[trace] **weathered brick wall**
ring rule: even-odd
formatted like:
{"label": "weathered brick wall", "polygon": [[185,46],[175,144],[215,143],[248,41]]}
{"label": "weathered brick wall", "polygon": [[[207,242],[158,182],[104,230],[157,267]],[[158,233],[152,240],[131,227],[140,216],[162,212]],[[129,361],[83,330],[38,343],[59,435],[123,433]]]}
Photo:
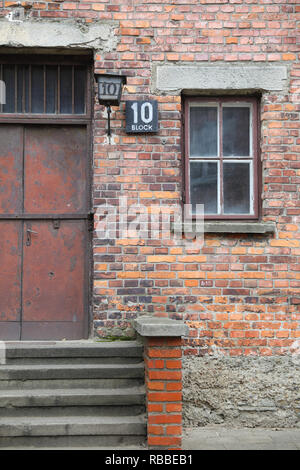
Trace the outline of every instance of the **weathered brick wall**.
{"label": "weathered brick wall", "polygon": [[[261,102],[261,150],[263,181],[263,202],[262,219],[277,222],[276,235],[207,235],[204,248],[197,252],[155,240],[128,241],[119,239],[114,246],[96,240],[95,318],[98,335],[106,334],[106,328],[116,325],[123,329],[130,326],[130,319],[144,312],[184,319],[190,327],[190,337],[186,342],[186,354],[199,355],[217,352],[234,356],[257,354],[267,355],[291,353],[299,348],[299,249],[300,243],[299,216],[299,93],[296,35],[297,6],[292,2],[193,1],[167,2],[123,2],[121,7],[111,5],[111,18],[120,22],[117,31],[120,41],[115,52],[97,56],[96,70],[120,70],[128,76],[128,85],[123,100],[149,97],[152,68],[155,63],[250,63],[260,62],[286,64],[289,70],[289,90],[283,94],[263,94]],[[107,145],[102,110],[96,113],[95,156],[95,187],[97,198],[114,200],[121,193],[128,196],[130,202],[146,204],[172,203],[181,198],[182,190],[181,167],[181,96],[152,96],[159,101],[160,133],[154,136],[129,136],[124,133],[124,104],[115,114],[114,128],[119,128],[113,139],[114,145]],[[207,280],[208,287],[201,287],[201,280]]]}
{"label": "weathered brick wall", "polygon": [[[59,0],[51,2],[23,2],[28,16],[46,18],[75,18],[86,23],[108,21],[114,25],[118,43],[116,49],[106,52],[99,50],[95,56],[95,68],[97,72],[118,71],[128,75],[127,84],[120,109],[113,109],[112,120],[113,135],[110,144],[106,135],[106,115],[103,107],[95,106],[94,152],[94,208],[106,201],[116,205],[120,195],[128,197],[128,203],[157,204],[179,202],[182,196],[181,143],[181,95],[151,95],[151,79],[154,64],[250,64],[286,64],[288,71],[288,89],[281,93],[263,93],[261,101],[261,149],[263,184],[262,220],[277,222],[276,235],[206,235],[204,248],[196,252],[169,242],[157,240],[95,240],[94,316],[96,333],[102,336],[110,333],[131,335],[131,320],[143,312],[185,319],[190,328],[190,337],[186,341],[186,355],[222,354],[229,355],[273,355],[299,352],[299,255],[300,251],[299,210],[299,55],[296,39],[296,26],[300,11],[296,1],[218,0],[199,0],[140,1],[134,0],[78,1],[70,2]],[[160,132],[156,135],[125,135],[125,100],[151,98],[158,99]],[[2,16],[8,15],[15,2],[3,2]],[[208,281],[203,288],[202,280]]]}

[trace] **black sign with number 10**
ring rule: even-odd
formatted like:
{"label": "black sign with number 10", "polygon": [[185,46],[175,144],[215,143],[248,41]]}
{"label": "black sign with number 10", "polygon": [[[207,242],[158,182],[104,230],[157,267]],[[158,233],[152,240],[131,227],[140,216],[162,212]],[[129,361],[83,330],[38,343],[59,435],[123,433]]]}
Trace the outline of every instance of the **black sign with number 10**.
{"label": "black sign with number 10", "polygon": [[126,101],[126,133],[152,133],[158,131],[158,110],[157,101],[153,100],[146,101]]}

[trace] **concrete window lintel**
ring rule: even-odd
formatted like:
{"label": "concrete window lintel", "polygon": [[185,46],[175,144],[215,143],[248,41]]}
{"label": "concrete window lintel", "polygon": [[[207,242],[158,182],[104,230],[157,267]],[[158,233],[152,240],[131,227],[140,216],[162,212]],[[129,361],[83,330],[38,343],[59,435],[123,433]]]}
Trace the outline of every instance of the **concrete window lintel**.
{"label": "concrete window lintel", "polygon": [[287,84],[287,67],[283,65],[264,64],[258,65],[220,64],[214,64],[180,65],[158,65],[154,67],[153,74],[153,88],[156,92],[175,93],[179,93],[184,90],[198,90],[205,91],[222,90],[226,91],[233,90],[244,90],[279,91],[284,89]]}
{"label": "concrete window lintel", "polygon": [[173,320],[168,318],[162,317],[141,316],[134,321],[134,326],[138,334],[142,336],[149,337],[179,337],[187,335],[189,330],[186,324],[179,320]]}

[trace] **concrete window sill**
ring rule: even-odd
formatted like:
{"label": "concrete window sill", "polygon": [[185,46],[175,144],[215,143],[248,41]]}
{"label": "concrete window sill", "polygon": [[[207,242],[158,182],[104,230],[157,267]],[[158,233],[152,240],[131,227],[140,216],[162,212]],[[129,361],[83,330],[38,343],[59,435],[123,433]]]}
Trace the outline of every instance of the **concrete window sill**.
{"label": "concrete window sill", "polygon": [[[256,234],[275,233],[276,229],[276,224],[271,222],[234,222],[214,221],[210,222],[204,222],[204,233],[240,233],[244,234],[251,233]],[[175,224],[172,226],[172,230],[178,233],[180,230]]]}
{"label": "concrete window sill", "polygon": [[216,222],[204,222],[204,231],[208,233],[216,233],[220,232],[225,233],[263,233],[261,234],[268,233],[274,233],[276,228],[275,223],[267,222],[227,222],[220,221]]}

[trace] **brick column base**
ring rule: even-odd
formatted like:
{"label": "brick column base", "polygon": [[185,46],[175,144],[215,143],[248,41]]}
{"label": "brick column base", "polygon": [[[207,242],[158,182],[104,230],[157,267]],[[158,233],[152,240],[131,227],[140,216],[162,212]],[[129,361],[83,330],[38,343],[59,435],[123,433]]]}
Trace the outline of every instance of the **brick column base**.
{"label": "brick column base", "polygon": [[[181,336],[188,329],[183,323],[175,320],[147,317],[142,317],[136,321],[136,328],[139,334],[143,337],[144,349],[145,373],[146,399],[147,427],[147,443],[149,449],[181,449],[182,441],[182,341]],[[162,335],[165,331],[166,335]]]}
{"label": "brick column base", "polygon": [[148,423],[147,434],[148,448],[181,448],[182,432],[182,362],[181,358],[182,354],[181,346],[182,342],[181,338],[169,338],[160,337],[156,338],[146,338],[144,355],[145,365],[145,377]]}

